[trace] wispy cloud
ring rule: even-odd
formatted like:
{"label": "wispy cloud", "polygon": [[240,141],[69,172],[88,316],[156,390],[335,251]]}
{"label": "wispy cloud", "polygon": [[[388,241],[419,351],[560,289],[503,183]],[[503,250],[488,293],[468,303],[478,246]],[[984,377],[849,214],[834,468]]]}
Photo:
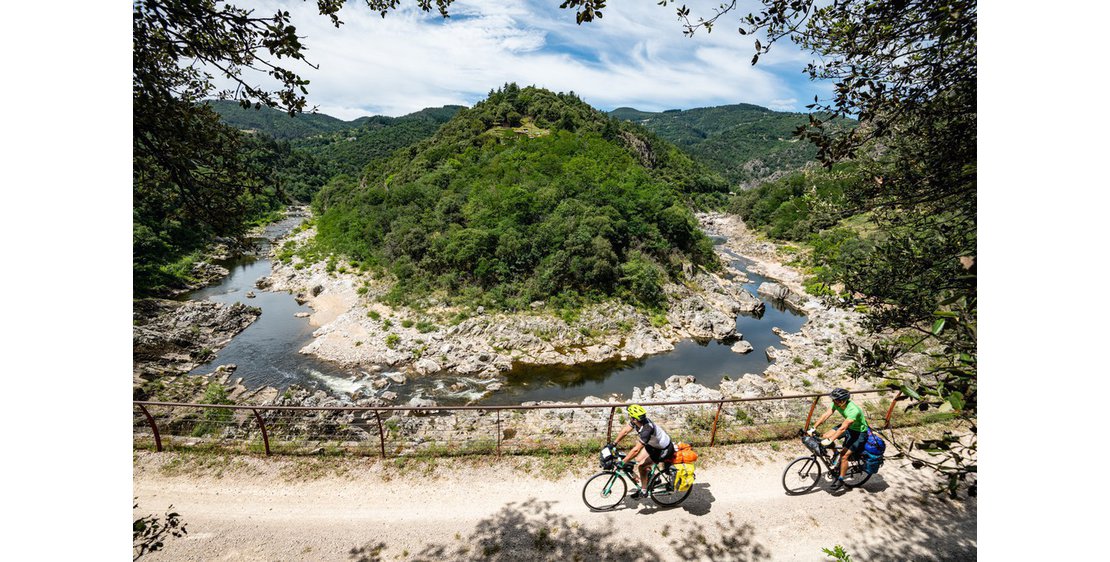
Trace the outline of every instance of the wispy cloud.
{"label": "wispy cloud", "polygon": [[714,33],[685,37],[671,7],[663,8],[652,2],[616,3],[605,10],[603,19],[578,27],[571,10],[560,10],[556,0],[534,0],[525,2],[461,0],[451,6],[452,17],[446,20],[407,5],[383,18],[354,2],[339,14],[344,23],[338,30],[316,12],[315,3],[271,0],[257,3],[259,13],[288,9],[306,45],[308,57],[319,69],[300,67],[303,76],[309,79],[309,102],[322,112],[346,119],[372,114],[400,115],[427,107],[448,104],[471,105],[506,81],[576,93],[601,110],[629,105],[645,111],[747,102],[782,110],[800,110],[816,94],[825,95],[829,87],[798,79],[808,56],[789,44],[781,44],[757,66],[750,65],[751,38],[738,35],[733,26],[720,26]]}

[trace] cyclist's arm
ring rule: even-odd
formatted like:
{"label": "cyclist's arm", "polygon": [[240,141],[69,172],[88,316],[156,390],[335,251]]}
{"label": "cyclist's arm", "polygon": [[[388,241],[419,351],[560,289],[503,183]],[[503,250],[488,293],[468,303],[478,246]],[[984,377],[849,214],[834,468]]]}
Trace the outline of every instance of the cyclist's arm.
{"label": "cyclist's arm", "polygon": [[632,429],[630,425],[626,425],[621,429],[613,443],[616,444],[620,442]]}
{"label": "cyclist's arm", "polygon": [[829,430],[825,435],[827,439],[833,440],[838,439],[848,429],[851,424],[853,420],[847,417],[840,426],[833,430]]}
{"label": "cyclist's arm", "polygon": [[633,461],[639,453],[643,448],[643,443],[637,442],[635,446],[628,453],[623,461],[623,462],[627,463]]}

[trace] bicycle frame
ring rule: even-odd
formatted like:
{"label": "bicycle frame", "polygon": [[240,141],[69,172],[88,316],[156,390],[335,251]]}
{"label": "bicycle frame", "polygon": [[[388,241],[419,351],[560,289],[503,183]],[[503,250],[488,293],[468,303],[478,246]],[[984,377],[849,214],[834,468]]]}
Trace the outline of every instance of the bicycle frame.
{"label": "bicycle frame", "polygon": [[[615,469],[610,470],[611,476],[603,490],[603,491],[607,496],[611,491],[611,489],[617,478],[620,477],[622,471]],[[650,483],[654,479],[656,475],[663,471],[659,468],[660,463],[654,463],[647,477],[647,483]],[[622,472],[625,474],[634,482],[636,481],[632,476],[632,471],[637,467],[633,466]]]}

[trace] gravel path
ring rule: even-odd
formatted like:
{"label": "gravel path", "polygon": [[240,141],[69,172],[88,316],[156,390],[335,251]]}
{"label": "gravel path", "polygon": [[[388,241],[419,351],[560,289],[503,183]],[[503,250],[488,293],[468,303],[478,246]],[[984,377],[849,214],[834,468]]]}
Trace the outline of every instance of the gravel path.
{"label": "gravel path", "polygon": [[[524,473],[522,465],[540,468],[546,460],[517,457],[434,461],[341,460],[337,465],[312,465],[313,459],[227,457],[201,469],[173,470],[183,460],[170,453],[135,453],[134,492],[142,514],[163,512],[170,503],[188,525],[188,537],[168,541],[165,550],[149,556],[149,560],[596,560],[826,560],[821,548],[842,544],[855,560],[973,560],[977,551],[976,499],[953,501],[920,491],[926,475],[892,460],[861,489],[832,495],[823,484],[807,495],[790,497],[781,488],[781,472],[789,460],[803,453],[800,443],[786,442],[779,445],[747,445],[719,448],[704,455],[693,494],[677,508],[661,509],[649,501],[630,500],[611,513],[592,513],[581,502],[581,488],[590,469],[582,468],[555,481]],[[306,465],[332,467],[306,477]],[[458,478],[445,478],[449,467],[457,467]]]}

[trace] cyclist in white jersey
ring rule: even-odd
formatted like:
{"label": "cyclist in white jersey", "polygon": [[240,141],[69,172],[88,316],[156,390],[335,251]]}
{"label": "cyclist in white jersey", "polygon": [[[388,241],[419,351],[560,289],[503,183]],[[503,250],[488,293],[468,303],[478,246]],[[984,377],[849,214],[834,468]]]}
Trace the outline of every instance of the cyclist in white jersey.
{"label": "cyclist in white jersey", "polygon": [[648,479],[648,471],[652,465],[673,457],[675,453],[675,447],[670,437],[662,427],[648,419],[644,408],[636,403],[626,408],[631,422],[619,432],[615,443],[619,443],[625,436],[634,431],[638,433],[639,443],[631,449],[623,460],[626,464],[634,458],[638,462],[639,481],[636,488],[631,495],[633,499],[647,494],[644,488]]}

